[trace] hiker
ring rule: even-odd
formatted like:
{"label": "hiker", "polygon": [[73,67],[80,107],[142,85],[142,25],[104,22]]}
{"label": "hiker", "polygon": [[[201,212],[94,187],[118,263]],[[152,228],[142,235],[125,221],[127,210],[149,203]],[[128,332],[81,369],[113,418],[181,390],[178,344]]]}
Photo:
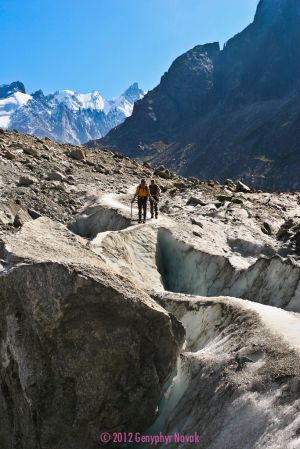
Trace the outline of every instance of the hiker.
{"label": "hiker", "polygon": [[[138,212],[139,216],[138,223],[145,223],[146,219],[147,209],[147,201],[149,197],[150,201],[152,198],[150,193],[149,188],[146,183],[145,179],[142,179],[140,185],[137,187],[136,192],[132,201],[132,204],[137,196],[138,200]],[[142,219],[142,211],[143,213],[143,222]]]}
{"label": "hiker", "polygon": [[158,208],[159,198],[161,191],[159,187],[155,182],[156,181],[152,180],[151,181],[149,188],[150,194],[151,195],[150,200],[150,204],[151,218],[153,218],[155,212],[155,217],[157,220],[158,216]]}

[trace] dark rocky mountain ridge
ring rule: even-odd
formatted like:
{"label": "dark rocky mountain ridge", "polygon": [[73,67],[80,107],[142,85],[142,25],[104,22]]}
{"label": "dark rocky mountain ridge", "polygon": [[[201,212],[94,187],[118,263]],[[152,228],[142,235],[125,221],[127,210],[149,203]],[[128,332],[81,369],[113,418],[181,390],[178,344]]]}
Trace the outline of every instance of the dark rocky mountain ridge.
{"label": "dark rocky mountain ridge", "polygon": [[241,178],[256,187],[269,190],[294,190],[300,188],[300,108],[299,104],[300,82],[300,3],[295,0],[261,0],[258,5],[254,20],[247,28],[228,41],[221,51],[218,43],[197,46],[175,60],[168,71],[162,76],[160,84],[134,105],[133,115],[122,124],[112,130],[101,140],[89,143],[90,146],[103,146],[120,151],[129,156],[147,158],[157,165],[163,164],[184,175],[218,179],[223,181],[227,178]]}

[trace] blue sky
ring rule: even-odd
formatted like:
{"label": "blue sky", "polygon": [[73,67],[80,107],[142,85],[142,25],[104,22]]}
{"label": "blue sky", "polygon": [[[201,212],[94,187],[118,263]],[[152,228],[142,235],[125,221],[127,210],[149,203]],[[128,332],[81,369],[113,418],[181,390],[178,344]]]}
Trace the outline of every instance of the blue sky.
{"label": "blue sky", "polygon": [[106,97],[116,96],[126,89],[133,81],[138,81],[141,87],[147,91],[156,85],[173,60],[182,53],[196,45],[214,41],[223,43],[250,23],[254,16],[257,0],[0,0],[0,34],[1,56],[0,84],[18,80],[23,81],[29,93],[42,87],[45,93],[66,88],[86,92],[97,89]]}

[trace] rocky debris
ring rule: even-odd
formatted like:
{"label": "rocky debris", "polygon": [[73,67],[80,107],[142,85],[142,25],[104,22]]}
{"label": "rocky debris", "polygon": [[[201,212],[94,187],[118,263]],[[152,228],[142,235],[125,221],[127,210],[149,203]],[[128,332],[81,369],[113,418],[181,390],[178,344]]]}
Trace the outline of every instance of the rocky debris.
{"label": "rocky debris", "polygon": [[282,241],[291,243],[290,244],[290,245],[295,247],[296,252],[300,255],[300,217],[296,218],[292,218],[288,219],[285,223],[283,223],[277,233],[277,238]]}
{"label": "rocky debris", "polygon": [[116,152],[113,153],[113,158],[115,159],[119,159],[123,160],[125,157],[123,154]]}
{"label": "rocky debris", "polygon": [[47,175],[48,180],[54,181],[58,181],[62,182],[62,181],[66,180],[66,178],[63,174],[58,171],[51,171],[53,172],[49,172]]}
{"label": "rocky debris", "polygon": [[183,190],[187,188],[188,188],[188,184],[187,184],[183,181],[176,181],[178,182],[174,182],[174,184],[173,184],[176,189]]}
{"label": "rocky debris", "polygon": [[217,195],[216,198],[218,201],[223,202],[230,202],[234,199],[232,198],[234,197],[226,195],[222,194],[224,195]]}
{"label": "rocky debris", "polygon": [[243,199],[234,197],[231,199],[231,201],[233,204],[237,204],[242,205],[244,203]]}
{"label": "rocky debris", "polygon": [[[119,191],[127,192],[130,186],[137,184],[143,176],[152,176],[154,172],[147,169],[147,175],[144,166],[126,158],[113,158],[114,154],[110,152],[89,150],[86,161],[90,164],[85,164],[78,160],[67,156],[73,150],[77,152],[80,148],[70,145],[60,145],[54,142],[49,143],[42,139],[6,131],[3,135],[0,150],[0,180],[1,198],[6,201],[14,201],[19,198],[26,209],[31,209],[41,215],[57,220],[66,224],[71,221],[82,206],[80,196],[87,190],[99,189],[104,192],[113,192],[116,186]],[[38,160],[23,152],[23,148],[34,148],[38,153]],[[5,152],[8,150],[16,155],[16,159],[10,160],[5,157]],[[58,181],[48,179],[48,173],[59,172],[65,179],[58,175],[53,175]],[[23,179],[19,185],[20,178],[26,178],[24,186]],[[113,176],[118,170],[117,178]]]}
{"label": "rocky debris", "polygon": [[32,209],[28,209],[28,212],[32,219],[36,219],[42,217],[42,216],[43,215],[38,212]]}
{"label": "rocky debris", "polygon": [[237,181],[236,186],[236,190],[237,192],[250,193],[252,192],[252,189],[242,182],[241,181]]}
{"label": "rocky debris", "polygon": [[205,203],[202,199],[198,198],[192,196],[192,197],[189,198],[186,204],[189,205],[195,206],[198,205],[204,206],[208,203]]}
{"label": "rocky debris", "polygon": [[226,179],[224,183],[224,185],[228,190],[233,192],[237,191],[237,186],[235,182],[234,182],[230,179]]}
{"label": "rocky debris", "polygon": [[23,150],[24,153],[30,155],[34,157],[37,157],[38,156],[38,152],[35,148],[29,147],[24,147]]}
{"label": "rocky debris", "polygon": [[31,220],[32,218],[28,211],[24,208],[16,201],[9,202],[0,202],[0,228],[4,225],[8,225],[13,226],[17,228],[21,227],[24,223]]}
{"label": "rocky debris", "polygon": [[262,232],[263,232],[268,235],[272,235],[274,232],[274,231],[271,224],[267,222],[264,222],[261,228]]}
{"label": "rocky debris", "polygon": [[29,212],[23,209],[19,209],[16,215],[15,214],[13,225],[16,227],[20,227],[24,225],[27,222],[31,220],[32,220],[32,216],[29,213]]}
{"label": "rocky debris", "polygon": [[203,224],[199,221],[198,221],[193,218],[191,218],[191,222],[192,224],[200,227],[203,228]]}
{"label": "rocky debris", "polygon": [[81,161],[85,160],[86,156],[84,151],[80,149],[73,149],[69,152],[69,156],[74,159],[77,160]]}
{"label": "rocky debris", "polygon": [[0,414],[1,426],[0,435],[4,446],[8,447],[20,437],[23,447],[53,449],[65,447],[94,449],[101,431],[111,432],[117,429],[121,431],[144,431],[154,420],[157,406],[164,384],[171,372],[184,340],[184,331],[182,325],[149,297],[131,283],[106,267],[101,260],[63,226],[43,218],[25,224],[18,234],[5,238],[2,252],[10,267],[0,276],[1,330],[1,343],[3,363],[0,369],[2,382]]}
{"label": "rocky debris", "polygon": [[172,173],[167,169],[163,166],[158,167],[160,168],[155,169],[153,174],[156,176],[158,176],[164,179],[171,179],[172,177]]}
{"label": "rocky debris", "polygon": [[277,238],[280,240],[286,240],[292,238],[299,229],[300,231],[300,219],[289,218],[288,220],[284,222],[280,228],[277,233]]}
{"label": "rocky debris", "polygon": [[16,159],[16,154],[11,151],[7,150],[5,150],[4,155],[7,159],[12,160]]}
{"label": "rocky debris", "polygon": [[23,186],[26,187],[30,186],[38,181],[33,177],[29,176],[21,176],[19,180],[19,186]]}
{"label": "rocky debris", "polygon": [[9,224],[13,224],[14,220],[19,208],[18,204],[12,201],[10,202],[2,202],[1,200],[0,205],[0,224],[4,225]]}

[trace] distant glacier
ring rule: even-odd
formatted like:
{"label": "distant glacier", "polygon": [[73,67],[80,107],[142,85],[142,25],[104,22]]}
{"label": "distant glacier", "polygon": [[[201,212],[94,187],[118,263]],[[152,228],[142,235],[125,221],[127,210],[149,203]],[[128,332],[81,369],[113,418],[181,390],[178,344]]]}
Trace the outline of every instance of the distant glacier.
{"label": "distant glacier", "polygon": [[70,90],[62,90],[45,96],[43,91],[39,90],[32,94],[27,94],[23,83],[18,81],[10,84],[0,85],[0,128],[7,129],[15,129],[21,132],[41,137],[48,137],[61,143],[81,144],[90,140],[103,137],[113,128],[121,123],[132,114],[134,103],[143,98],[144,92],[139,88],[138,83],[133,83],[121,96],[108,100],[102,97],[99,91],[95,90],[89,93],[80,93]]}

